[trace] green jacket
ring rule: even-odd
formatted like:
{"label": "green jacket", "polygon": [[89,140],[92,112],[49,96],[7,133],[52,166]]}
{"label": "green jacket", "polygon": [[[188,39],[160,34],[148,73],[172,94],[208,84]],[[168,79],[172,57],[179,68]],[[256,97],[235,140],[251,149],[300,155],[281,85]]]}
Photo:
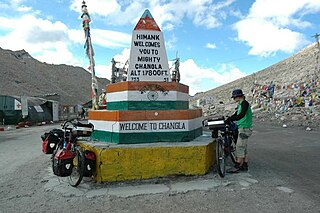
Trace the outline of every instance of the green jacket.
{"label": "green jacket", "polygon": [[252,112],[251,108],[249,104],[246,100],[243,100],[238,103],[237,112],[233,115],[230,118],[231,121],[237,121],[238,128],[252,128]]}

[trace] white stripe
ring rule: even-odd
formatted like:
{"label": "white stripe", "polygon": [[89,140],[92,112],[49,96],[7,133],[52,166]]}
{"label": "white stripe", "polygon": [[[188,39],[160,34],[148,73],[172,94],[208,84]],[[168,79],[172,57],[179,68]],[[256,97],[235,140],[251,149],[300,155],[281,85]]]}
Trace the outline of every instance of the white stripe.
{"label": "white stripe", "polygon": [[168,91],[168,93],[164,93],[160,91],[147,91],[142,93],[139,91],[123,91],[119,92],[107,93],[107,98],[106,96],[107,103],[109,102],[124,101],[153,101],[151,100],[158,101],[188,101],[190,96],[186,93],[184,93],[176,91]]}
{"label": "white stripe", "polygon": [[210,126],[213,125],[217,125],[224,124],[224,120],[219,120],[215,121],[208,121],[208,125]]}
{"label": "white stripe", "polygon": [[121,133],[134,133],[157,132],[171,132],[190,131],[202,127],[202,118],[195,118],[197,119],[185,120],[165,120],[157,121],[159,120],[151,121],[131,121],[119,122],[109,121],[93,120],[89,120],[89,123],[92,123],[94,125],[94,129],[97,130],[112,132]]}

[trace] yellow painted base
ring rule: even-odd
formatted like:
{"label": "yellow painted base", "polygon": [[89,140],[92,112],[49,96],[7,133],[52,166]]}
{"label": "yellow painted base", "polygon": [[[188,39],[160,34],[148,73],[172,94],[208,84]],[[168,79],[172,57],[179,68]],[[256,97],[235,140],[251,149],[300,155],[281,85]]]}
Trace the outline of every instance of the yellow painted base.
{"label": "yellow painted base", "polygon": [[134,180],[147,179],[159,177],[164,177],[172,175],[201,175],[207,173],[214,161],[215,155],[212,138],[208,136],[201,136],[190,142],[159,143],[141,144],[132,144],[124,145],[95,142],[89,142],[81,141],[80,145],[85,149],[94,151],[96,155],[96,168],[95,180],[99,182],[110,182],[130,180]]}

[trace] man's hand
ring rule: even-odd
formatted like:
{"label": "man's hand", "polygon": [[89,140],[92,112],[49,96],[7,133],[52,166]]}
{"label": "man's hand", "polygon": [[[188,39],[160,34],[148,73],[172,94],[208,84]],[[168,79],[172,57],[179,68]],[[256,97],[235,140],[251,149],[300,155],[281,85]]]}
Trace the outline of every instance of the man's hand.
{"label": "man's hand", "polygon": [[231,122],[231,117],[227,116],[225,117],[228,118],[224,121],[228,124],[232,123]]}

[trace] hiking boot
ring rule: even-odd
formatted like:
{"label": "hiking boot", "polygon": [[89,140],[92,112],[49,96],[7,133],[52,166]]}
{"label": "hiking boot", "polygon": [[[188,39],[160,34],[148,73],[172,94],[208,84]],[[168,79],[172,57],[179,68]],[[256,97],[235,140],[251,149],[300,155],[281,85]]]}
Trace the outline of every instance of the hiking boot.
{"label": "hiking boot", "polygon": [[239,169],[239,171],[248,171],[248,167],[241,166]]}
{"label": "hiking boot", "polygon": [[240,169],[238,170],[243,171],[248,171],[248,165],[245,161],[240,167]]}
{"label": "hiking boot", "polygon": [[240,171],[240,167],[238,163],[236,163],[234,167],[227,170],[226,172],[229,173],[238,173]]}

